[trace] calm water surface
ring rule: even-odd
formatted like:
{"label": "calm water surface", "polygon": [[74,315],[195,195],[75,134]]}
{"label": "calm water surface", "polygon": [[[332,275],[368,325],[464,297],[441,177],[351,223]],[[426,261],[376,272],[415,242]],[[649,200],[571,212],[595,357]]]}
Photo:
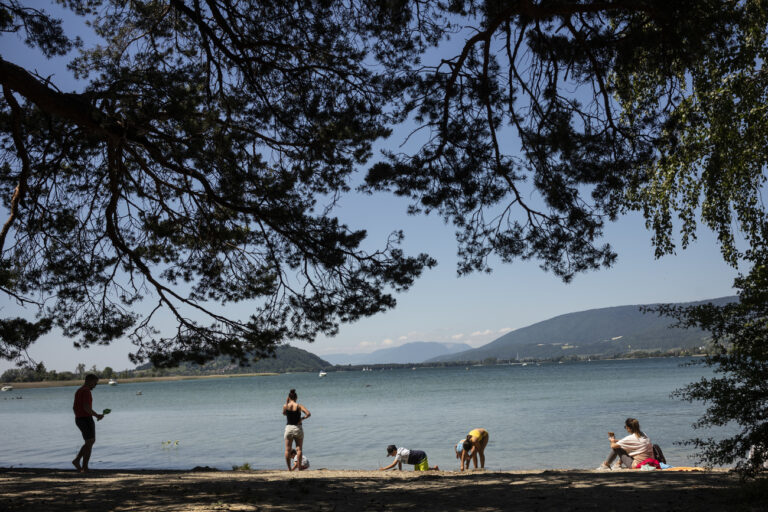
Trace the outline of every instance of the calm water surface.
{"label": "calm water surface", "polygon": [[[200,465],[228,469],[248,462],[254,469],[284,468],[282,432],[286,421],[280,412],[289,388],[296,388],[301,402],[313,415],[305,424],[305,450],[313,469],[374,469],[388,462],[384,449],[389,443],[427,451],[430,462],[448,470],[459,467],[451,447],[473,427],[485,427],[491,434],[486,453],[487,469],[595,468],[607,454],[607,431],[623,433],[623,419],[637,416],[644,431],[663,448],[670,465],[692,465],[691,449],[672,444],[693,436],[691,425],[703,411],[703,406],[671,399],[670,392],[711,372],[702,366],[679,366],[685,360],[678,358],[535,365],[352,372],[329,372],[326,378],[306,374],[146,383],[100,384],[94,391],[94,409],[112,408],[112,413],[97,424],[97,440],[90,465],[95,468],[148,468],[187,469]],[[0,395],[0,466],[66,468],[83,442],[72,414],[73,387],[16,390]]]}

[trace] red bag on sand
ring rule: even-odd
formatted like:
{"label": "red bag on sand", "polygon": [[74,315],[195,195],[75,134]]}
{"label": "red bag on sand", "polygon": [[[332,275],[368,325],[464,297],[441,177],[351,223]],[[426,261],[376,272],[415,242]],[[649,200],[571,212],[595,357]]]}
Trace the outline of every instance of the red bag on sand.
{"label": "red bag on sand", "polygon": [[656,459],[650,458],[644,460],[638,464],[637,469],[639,469],[645,465],[651,465],[655,467],[657,469],[661,469],[660,463]]}

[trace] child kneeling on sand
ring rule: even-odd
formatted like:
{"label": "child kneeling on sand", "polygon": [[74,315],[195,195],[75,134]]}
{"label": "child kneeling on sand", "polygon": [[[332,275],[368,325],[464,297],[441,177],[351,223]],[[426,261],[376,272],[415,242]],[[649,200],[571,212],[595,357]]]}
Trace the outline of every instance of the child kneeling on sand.
{"label": "child kneeling on sand", "polygon": [[416,471],[439,470],[438,466],[430,467],[429,466],[427,455],[425,452],[418,450],[411,450],[402,447],[398,449],[395,445],[389,445],[387,448],[387,456],[391,456],[395,457],[395,461],[388,466],[379,468],[380,471],[391,469],[397,465],[399,470],[402,470],[402,464],[405,463],[414,465],[414,470]]}
{"label": "child kneeling on sand", "polygon": [[[290,454],[292,461],[293,465],[290,469],[291,471],[299,468],[297,453],[296,449],[291,449]],[[303,470],[309,469],[310,465],[308,458],[302,454],[301,460],[301,464],[300,469]]]}

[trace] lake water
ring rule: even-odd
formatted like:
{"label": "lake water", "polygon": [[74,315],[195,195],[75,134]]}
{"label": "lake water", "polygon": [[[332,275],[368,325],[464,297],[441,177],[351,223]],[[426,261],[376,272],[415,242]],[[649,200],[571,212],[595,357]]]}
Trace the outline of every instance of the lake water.
{"label": "lake water", "polygon": [[[623,435],[623,420],[629,416],[639,418],[642,429],[663,449],[670,465],[692,465],[692,449],[674,443],[694,436],[691,425],[703,411],[703,406],[670,398],[670,392],[711,372],[702,366],[679,366],[687,360],[671,358],[514,366],[390,370],[366,372],[329,372],[326,378],[305,374],[145,383],[100,384],[94,391],[94,409],[110,408],[113,412],[97,424],[97,439],[91,462],[93,468],[189,469],[197,465],[227,469],[246,463],[257,469],[284,468],[283,416],[280,411],[290,388],[296,388],[301,402],[313,415],[305,424],[305,450],[313,469],[373,469],[391,462],[384,451],[388,443],[426,451],[431,465],[438,464],[444,469],[457,469],[452,446],[473,427],[487,428],[491,439],[486,451],[487,469],[595,468],[608,452],[607,431]],[[74,387],[13,390],[0,396],[0,466],[67,468],[83,442],[72,414]]]}

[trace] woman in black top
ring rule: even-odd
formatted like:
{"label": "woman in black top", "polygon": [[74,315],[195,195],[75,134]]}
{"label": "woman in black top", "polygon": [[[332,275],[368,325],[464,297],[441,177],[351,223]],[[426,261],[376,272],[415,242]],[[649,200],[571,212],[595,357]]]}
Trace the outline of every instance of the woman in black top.
{"label": "woman in black top", "polygon": [[[293,441],[296,447],[296,455],[299,461],[302,461],[303,432],[302,425],[302,421],[310,417],[310,413],[307,408],[297,402],[297,394],[295,389],[291,389],[283,409],[283,414],[287,419],[287,423],[284,434],[285,444],[285,457],[287,466],[290,472],[292,467],[291,462],[292,458],[291,453]],[[297,469],[302,470],[301,465]]]}

